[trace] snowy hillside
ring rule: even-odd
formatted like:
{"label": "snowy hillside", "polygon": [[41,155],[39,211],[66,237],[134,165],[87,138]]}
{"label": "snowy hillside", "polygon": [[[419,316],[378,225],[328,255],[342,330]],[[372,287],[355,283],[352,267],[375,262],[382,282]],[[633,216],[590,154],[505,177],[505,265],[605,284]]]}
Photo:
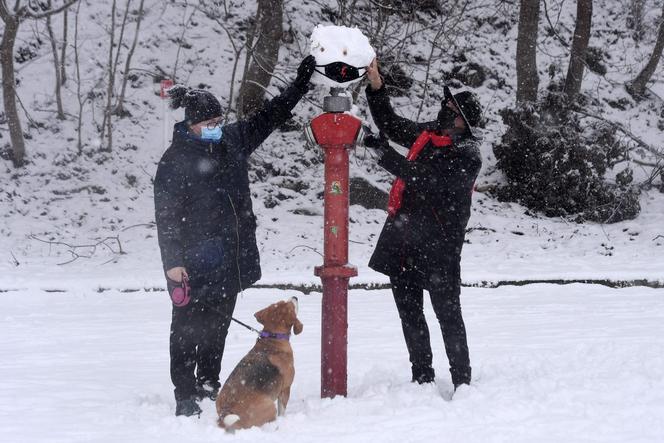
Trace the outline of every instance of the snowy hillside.
{"label": "snowy hillside", "polygon": [[[27,125],[29,165],[15,171],[8,160],[2,160],[0,245],[5,254],[0,263],[3,274],[1,288],[63,286],[71,276],[90,278],[90,287],[163,287],[153,222],[152,181],[158,159],[164,150],[164,106],[157,94],[159,74],[176,72],[176,80],[193,86],[208,87],[227,105],[234,55],[231,42],[218,24],[187,4],[148,1],[127,98],[131,117],[117,121],[112,153],[98,152],[102,143],[92,121],[101,122],[100,100],[87,106],[83,130],[84,156],[76,157],[74,82],[69,81],[64,99],[69,118],[61,123],[54,115],[52,67],[48,45],[35,40],[45,32],[40,22],[26,22],[17,47],[34,47],[35,58],[18,65],[19,95],[35,124]],[[464,252],[464,281],[470,284],[492,281],[567,279],[662,280],[660,259],[664,245],[660,223],[664,209],[664,196],[654,188],[642,195],[642,214],[635,220],[614,225],[577,224],[530,214],[518,205],[499,203],[487,195],[476,193],[467,246]],[[456,45],[432,63],[432,86],[421,102],[427,59],[436,29],[426,29],[424,18],[396,22],[389,28],[398,39],[407,31],[415,35],[403,45],[408,73],[416,80],[408,96],[392,99],[398,112],[416,120],[422,103],[420,119],[432,118],[437,111],[444,74],[478,65],[486,72],[486,80],[475,89],[486,108],[480,187],[502,181],[491,149],[504,130],[497,111],[514,102],[514,63],[517,11],[516,4],[486,2],[471,8],[455,26]],[[322,155],[317,149],[306,146],[300,129],[274,133],[253,157],[252,187],[264,272],[263,283],[317,283],[310,269],[319,262],[321,218]],[[637,46],[624,26],[621,2],[596,2],[591,46],[603,48],[607,74],[601,77],[586,70],[583,88],[601,103],[607,119],[622,122],[651,145],[661,145],[662,131],[657,128],[664,90],[661,68],[655,75],[652,99],[636,105],[620,86],[640,68],[652,48],[652,34]],[[320,2],[287,2],[285,7],[288,44],[284,42],[271,93],[293,78],[298,64],[308,50],[308,37],[316,23],[328,23],[336,2],[321,10]],[[84,1],[81,7],[80,50],[85,56],[83,71],[84,87],[95,93],[95,83],[103,74],[109,8],[97,2]],[[384,217],[384,210],[351,207],[351,261],[361,269],[357,283],[386,281],[365,267]],[[351,173],[387,191],[392,179],[378,167],[364,148],[359,148],[351,155]],[[538,66],[545,86],[551,64],[563,71],[568,54],[556,39],[542,35]],[[228,1],[230,16],[225,25],[239,43],[255,5]],[[300,127],[319,112],[326,90],[320,87],[296,108],[296,119]],[[556,16],[558,33],[571,36],[575,11],[571,4],[557,2],[549,6]],[[363,92],[354,109],[371,124]],[[659,10],[653,3],[645,20],[654,26]],[[168,113],[169,124],[183,117],[178,112]],[[115,236],[94,248],[73,248],[93,244]],[[54,20],[57,36],[61,32],[62,20]],[[642,181],[644,173],[637,165],[635,178]],[[624,110],[607,105],[621,101]],[[67,243],[47,245],[43,240]]]}

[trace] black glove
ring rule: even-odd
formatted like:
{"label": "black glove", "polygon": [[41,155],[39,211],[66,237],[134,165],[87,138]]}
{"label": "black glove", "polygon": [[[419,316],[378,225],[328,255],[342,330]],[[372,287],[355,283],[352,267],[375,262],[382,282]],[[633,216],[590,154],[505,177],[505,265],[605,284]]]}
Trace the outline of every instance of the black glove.
{"label": "black glove", "polygon": [[379,135],[371,134],[366,135],[363,141],[364,145],[375,150],[379,157],[381,157],[387,152],[392,149],[389,144],[388,139],[384,133],[380,132]]}
{"label": "black glove", "polygon": [[309,88],[309,83],[312,76],[315,70],[316,64],[316,60],[313,55],[309,55],[302,61],[297,70],[297,76],[293,83],[299,90],[303,92],[307,92]]}

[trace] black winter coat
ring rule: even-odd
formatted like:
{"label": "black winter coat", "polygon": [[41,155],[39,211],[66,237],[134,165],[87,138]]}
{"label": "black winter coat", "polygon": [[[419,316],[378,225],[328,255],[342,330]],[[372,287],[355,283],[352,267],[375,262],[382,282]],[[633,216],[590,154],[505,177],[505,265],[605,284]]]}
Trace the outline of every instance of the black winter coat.
{"label": "black winter coat", "polygon": [[[453,138],[453,146],[437,148],[429,142],[414,161],[409,161],[391,148],[382,157],[379,164],[391,173],[403,179],[406,184],[401,207],[394,217],[389,217],[386,221],[369,264],[372,269],[390,276],[405,277],[426,289],[436,289],[441,286],[458,285],[460,256],[470,212],[473,186],[481,167],[481,158],[477,140],[471,137],[462,136]],[[409,149],[423,131],[433,126],[431,122],[419,124],[396,115],[384,87],[374,92],[369,85],[366,90],[372,118],[380,130],[397,143]]]}
{"label": "black winter coat", "polygon": [[205,142],[188,132],[185,122],[175,124],[172,144],[163,155],[158,166],[154,184],[155,211],[158,236],[164,271],[180,266],[186,267],[192,288],[200,287],[206,284],[223,285],[226,292],[234,294],[256,282],[261,276],[259,257],[255,234],[256,218],[253,212],[249,186],[248,169],[248,157],[270,134],[274,129],[291,117],[291,110],[304,94],[296,88],[290,87],[266,104],[264,108],[246,121],[239,121],[222,127],[223,134],[220,143]]}

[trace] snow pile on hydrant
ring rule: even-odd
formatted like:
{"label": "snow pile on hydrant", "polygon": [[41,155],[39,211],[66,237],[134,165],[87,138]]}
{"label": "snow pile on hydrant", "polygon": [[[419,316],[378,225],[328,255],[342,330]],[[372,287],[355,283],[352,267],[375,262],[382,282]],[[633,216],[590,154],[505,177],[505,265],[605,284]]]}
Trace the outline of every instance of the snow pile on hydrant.
{"label": "snow pile on hydrant", "polygon": [[376,56],[375,52],[366,36],[357,28],[351,28],[343,26],[329,26],[317,25],[312,32],[310,53],[316,58],[316,71],[311,79],[312,83],[325,86],[345,88],[361,80],[366,72],[366,68]]}

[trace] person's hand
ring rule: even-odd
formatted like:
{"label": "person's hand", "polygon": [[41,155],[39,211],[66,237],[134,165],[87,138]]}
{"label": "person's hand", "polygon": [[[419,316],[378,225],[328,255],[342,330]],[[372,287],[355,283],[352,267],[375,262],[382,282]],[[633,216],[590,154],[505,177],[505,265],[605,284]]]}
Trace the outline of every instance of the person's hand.
{"label": "person's hand", "polygon": [[367,77],[371,85],[371,89],[375,91],[381,88],[383,84],[383,81],[381,77],[379,72],[377,58],[374,58],[370,65],[366,67],[367,71]]}
{"label": "person's hand", "polygon": [[187,278],[188,280],[188,275],[186,269],[183,267],[176,267],[169,269],[166,273],[168,278],[171,280],[179,283],[182,282],[183,278]]}
{"label": "person's hand", "polygon": [[391,149],[389,144],[388,139],[381,131],[378,135],[372,134],[370,133],[366,135],[363,141],[364,145],[375,150],[379,157],[382,157],[385,153]]}
{"label": "person's hand", "polygon": [[301,91],[308,91],[309,83],[312,76],[315,70],[316,64],[316,58],[312,55],[305,57],[299,66],[297,72],[297,76],[294,81],[294,85]]}

